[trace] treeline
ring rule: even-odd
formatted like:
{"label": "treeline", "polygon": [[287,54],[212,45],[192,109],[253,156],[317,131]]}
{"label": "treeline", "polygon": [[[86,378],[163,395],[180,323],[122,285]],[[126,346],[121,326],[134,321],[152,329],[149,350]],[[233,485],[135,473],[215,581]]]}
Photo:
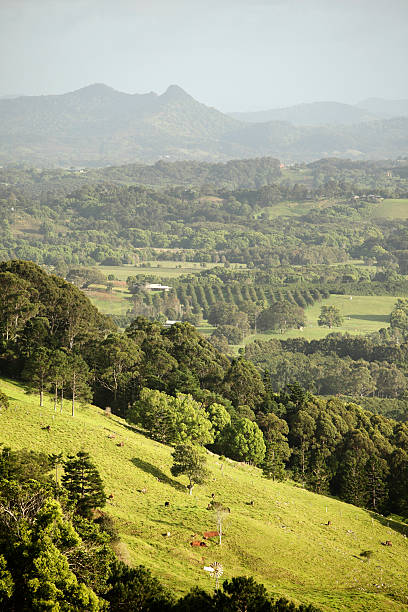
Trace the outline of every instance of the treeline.
{"label": "treeline", "polygon": [[194,161],[188,161],[168,162],[161,160],[152,165],[132,164],[90,171],[90,177],[126,182],[133,182],[153,186],[169,186],[176,185],[188,187],[197,187],[204,186],[216,188],[222,187],[231,189],[244,188],[257,188],[275,181],[280,178],[281,174],[279,160],[268,157],[243,160],[233,160],[222,163],[210,163]]}
{"label": "treeline", "polygon": [[[109,407],[132,421],[140,423],[156,439],[172,444],[187,442],[205,445],[218,453],[263,467],[266,477],[283,478],[290,474],[317,492],[331,492],[348,501],[379,511],[406,514],[408,501],[408,426],[365,411],[355,404],[338,400],[318,399],[298,386],[288,385],[288,392],[276,391],[273,377],[265,373],[263,377],[251,362],[241,358],[230,361],[186,322],[166,328],[139,316],[122,334],[106,326],[106,321],[77,289],[54,277],[50,277],[33,264],[26,262],[11,262],[0,266],[0,282],[2,293],[9,287],[8,299],[1,303],[0,330],[2,341],[0,368],[5,373],[24,376],[32,387],[37,388],[41,400],[43,390],[52,390],[56,401],[63,401],[62,393],[69,394],[74,415],[75,399],[91,397],[101,407]],[[73,311],[64,309],[67,296],[82,297]],[[401,318],[397,311],[393,318],[398,322]],[[315,373],[309,370],[309,384]]]}
{"label": "treeline", "polygon": [[256,583],[253,578],[239,577],[224,581],[222,588],[211,594],[195,588],[179,599],[143,566],[132,568],[117,559],[112,546],[119,541],[113,518],[103,510],[106,499],[102,480],[88,453],[81,451],[72,456],[48,455],[30,450],[15,451],[4,447],[0,454],[0,608],[12,612],[27,610],[75,610],[79,612],[119,611],[166,612],[208,610],[238,612],[243,604],[246,610],[255,612],[261,609],[270,612],[319,612],[314,606],[296,606],[285,599],[277,599],[270,596],[263,585]]}
{"label": "treeline", "polygon": [[[281,340],[255,341],[245,347],[245,357],[249,359],[256,365],[270,372],[271,383],[276,390],[287,384],[299,382],[306,388],[321,395],[350,395],[356,398],[367,397],[405,399],[408,388],[408,372],[407,368],[408,354],[408,300],[399,298],[390,315],[390,328],[368,335],[352,335],[332,332],[322,339],[309,341],[303,338]],[[405,421],[408,417],[405,411],[401,416]]]}

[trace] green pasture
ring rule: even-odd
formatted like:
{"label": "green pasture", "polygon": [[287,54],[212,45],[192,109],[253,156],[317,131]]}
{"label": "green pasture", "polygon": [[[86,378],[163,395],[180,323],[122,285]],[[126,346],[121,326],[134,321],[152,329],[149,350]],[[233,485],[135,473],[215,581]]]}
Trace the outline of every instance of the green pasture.
{"label": "green pasture", "polygon": [[268,213],[268,219],[273,219],[280,216],[299,216],[308,213],[311,209],[316,207],[316,202],[283,202],[275,205],[266,207],[262,209],[262,214]]}
{"label": "green pasture", "polygon": [[[278,332],[269,332],[254,334],[246,337],[245,344],[256,339],[267,339],[273,337],[281,339],[303,337],[309,340],[322,338],[332,331],[353,334],[367,334],[389,326],[389,316],[398,297],[389,296],[366,296],[332,295],[327,299],[317,302],[312,306],[305,309],[307,322],[305,328],[287,330],[282,334]],[[344,318],[342,326],[330,329],[326,327],[319,327],[317,322],[322,305],[333,305],[337,307]]]}
{"label": "green pasture", "polygon": [[130,297],[130,293],[126,291],[121,291],[115,290],[111,293],[100,291],[87,290],[86,295],[91,301],[98,309],[98,310],[104,314],[121,315],[125,315],[127,311],[131,306]]}
{"label": "green pasture", "polygon": [[[144,262],[144,266],[135,266],[130,264],[119,266],[97,266],[96,269],[101,272],[107,277],[109,274],[113,274],[117,280],[126,280],[129,276],[133,276],[140,274],[153,275],[160,278],[175,278],[182,275],[189,274],[197,274],[203,270],[210,269],[216,266],[223,266],[223,264],[211,263],[204,262],[204,266],[199,262],[159,261],[153,261],[151,262]],[[241,268],[246,266],[238,264],[231,264],[231,268]]]}
{"label": "green pasture", "polygon": [[408,218],[408,199],[385,199],[374,209],[373,217],[378,218],[400,219],[404,219]]}
{"label": "green pasture", "polygon": [[[195,585],[210,591],[215,585],[203,570],[204,565],[217,561],[223,564],[225,578],[240,575],[252,575],[274,594],[319,606],[326,611],[399,611],[408,609],[407,569],[408,541],[404,536],[408,526],[398,520],[390,520],[331,498],[311,493],[292,482],[278,483],[264,479],[259,469],[207,453],[211,476],[206,485],[195,487],[192,497],[187,494],[185,477],[173,478],[170,472],[172,449],[149,439],[115,416],[106,416],[102,410],[92,406],[78,406],[75,418],[70,416],[69,400],[65,402],[62,413],[53,411],[52,397],[45,397],[45,407],[39,408],[38,396],[27,393],[24,387],[2,379],[0,388],[10,399],[10,409],[0,414],[0,442],[14,449],[28,448],[49,453],[74,453],[81,449],[88,451],[99,469],[105,485],[106,494],[114,496],[105,509],[116,521],[122,541],[117,547],[118,556],[133,564],[144,564],[177,594],[185,592]],[[212,493],[232,511],[224,524],[222,545],[211,539],[207,547],[191,548],[191,540],[202,539],[203,531],[216,529],[214,516],[207,508]],[[367,549],[374,552],[368,563],[359,554]],[[392,547],[381,546],[384,540],[392,540]],[[50,433],[41,428],[50,424]]]}

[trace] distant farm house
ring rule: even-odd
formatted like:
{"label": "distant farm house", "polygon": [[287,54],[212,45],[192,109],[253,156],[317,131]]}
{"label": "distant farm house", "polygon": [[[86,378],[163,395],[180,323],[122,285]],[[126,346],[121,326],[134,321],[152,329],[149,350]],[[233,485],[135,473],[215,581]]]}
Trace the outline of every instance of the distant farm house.
{"label": "distant farm house", "polygon": [[168,291],[173,287],[164,285],[159,284],[147,283],[144,288],[153,291]]}
{"label": "distant farm house", "polygon": [[181,323],[181,321],[179,320],[166,320],[165,324],[164,322],[164,327],[170,327],[175,324],[177,323]]}

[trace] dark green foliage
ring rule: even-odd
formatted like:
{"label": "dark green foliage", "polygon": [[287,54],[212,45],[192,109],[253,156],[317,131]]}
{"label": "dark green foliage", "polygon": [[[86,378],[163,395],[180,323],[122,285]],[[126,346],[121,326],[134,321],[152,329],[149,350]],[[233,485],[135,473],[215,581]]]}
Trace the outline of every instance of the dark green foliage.
{"label": "dark green foliage", "polygon": [[339,309],[334,306],[322,306],[318,320],[318,326],[326,326],[330,328],[334,327],[338,327],[342,325],[343,319],[340,313]]}
{"label": "dark green foliage", "polygon": [[106,589],[106,579],[114,556],[106,545],[107,537],[89,522],[76,530],[66,518],[66,513],[58,501],[53,498],[55,489],[51,484],[49,473],[51,467],[47,457],[32,451],[13,451],[4,448],[0,463],[0,548],[4,554],[0,559],[0,599],[3,609],[12,612],[22,610],[50,610],[65,606],[84,612],[101,610],[104,606],[94,591],[102,594]]}
{"label": "dark green foliage", "polygon": [[172,454],[173,460],[173,464],[170,469],[173,476],[187,475],[189,482],[188,488],[191,495],[195,484],[203,484],[209,476],[208,470],[206,468],[206,458],[204,452],[197,446],[190,444],[183,444],[176,446]]}
{"label": "dark green foliage", "polygon": [[68,499],[72,502],[75,512],[81,516],[85,517],[89,517],[93,508],[103,507],[106,503],[106,496],[104,490],[102,481],[96,467],[90,459],[89,454],[83,451],[79,451],[75,456],[70,456],[64,463],[64,473],[62,477],[62,484],[68,495]]}
{"label": "dark green foliage", "polygon": [[275,480],[284,480],[286,476],[285,468],[291,453],[287,440],[287,435],[289,431],[288,425],[283,419],[279,419],[276,415],[271,412],[267,414],[258,413],[257,418],[258,423],[264,435],[266,447],[265,455],[262,465],[263,475],[267,478]]}
{"label": "dark green foliage", "polygon": [[0,412],[3,411],[7,410],[9,406],[9,401],[7,396],[0,390]]}
{"label": "dark green foliage", "polygon": [[126,612],[165,612],[173,609],[173,598],[169,592],[162,586],[158,579],[153,576],[149,570],[142,566],[131,568],[121,562],[117,561],[111,568],[111,574],[108,581],[109,590],[106,597],[110,604],[112,610],[116,610]]}
{"label": "dark green foliage", "polygon": [[35,480],[42,483],[50,482],[50,473],[52,466],[51,462],[46,454],[33,451],[29,451],[25,449],[18,451],[14,451],[7,447],[1,449],[0,460],[0,480],[18,481],[20,483],[26,483],[31,480]]}
{"label": "dark green foliage", "polygon": [[290,302],[276,302],[267,309],[260,313],[257,319],[257,326],[259,330],[280,330],[282,331],[286,329],[303,327],[305,323],[305,315],[303,309],[295,304],[291,304]]}
{"label": "dark green foliage", "polygon": [[234,406],[245,405],[252,407],[259,403],[264,392],[264,387],[262,379],[259,373],[252,363],[242,358],[234,359],[225,375],[224,382],[224,395],[230,399]]}
{"label": "dark green foliage", "polygon": [[226,427],[219,445],[225,454],[238,461],[243,461],[255,465],[261,465],[264,458],[266,449],[262,433],[257,424],[244,417],[239,417],[233,421],[231,425]]}
{"label": "dark green foliage", "polygon": [[230,580],[224,581],[222,590],[218,590],[212,596],[205,592],[199,589],[194,589],[188,594],[179,600],[174,609],[178,612],[287,612],[319,612],[319,609],[311,605],[302,605],[298,607],[285,599],[273,600],[263,585],[258,583],[251,577],[243,577],[235,577]]}

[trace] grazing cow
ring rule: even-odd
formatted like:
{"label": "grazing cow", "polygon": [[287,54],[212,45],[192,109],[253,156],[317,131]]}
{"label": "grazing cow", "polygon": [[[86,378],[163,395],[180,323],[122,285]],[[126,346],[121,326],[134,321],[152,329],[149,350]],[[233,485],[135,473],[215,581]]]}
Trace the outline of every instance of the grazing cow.
{"label": "grazing cow", "polygon": [[190,545],[193,547],[197,547],[201,546],[201,542],[197,540],[195,540],[190,543]]}
{"label": "grazing cow", "polygon": [[382,542],[382,545],[387,546],[392,546],[392,542],[388,540],[384,542]]}
{"label": "grazing cow", "polygon": [[169,501],[165,501],[164,505],[165,507],[169,507],[170,506],[170,502]]}
{"label": "grazing cow", "polygon": [[206,531],[208,532],[204,532],[203,535],[204,539],[208,539],[214,537],[218,537],[219,535],[218,531]]}
{"label": "grazing cow", "polygon": [[122,442],[124,441],[120,442],[116,445],[119,447],[124,447],[124,442]]}
{"label": "grazing cow", "polygon": [[50,425],[46,425],[48,426],[41,427],[41,429],[47,431],[49,434],[50,432]]}
{"label": "grazing cow", "polygon": [[114,495],[111,493],[108,497],[108,499],[112,500],[113,498],[114,500]]}

